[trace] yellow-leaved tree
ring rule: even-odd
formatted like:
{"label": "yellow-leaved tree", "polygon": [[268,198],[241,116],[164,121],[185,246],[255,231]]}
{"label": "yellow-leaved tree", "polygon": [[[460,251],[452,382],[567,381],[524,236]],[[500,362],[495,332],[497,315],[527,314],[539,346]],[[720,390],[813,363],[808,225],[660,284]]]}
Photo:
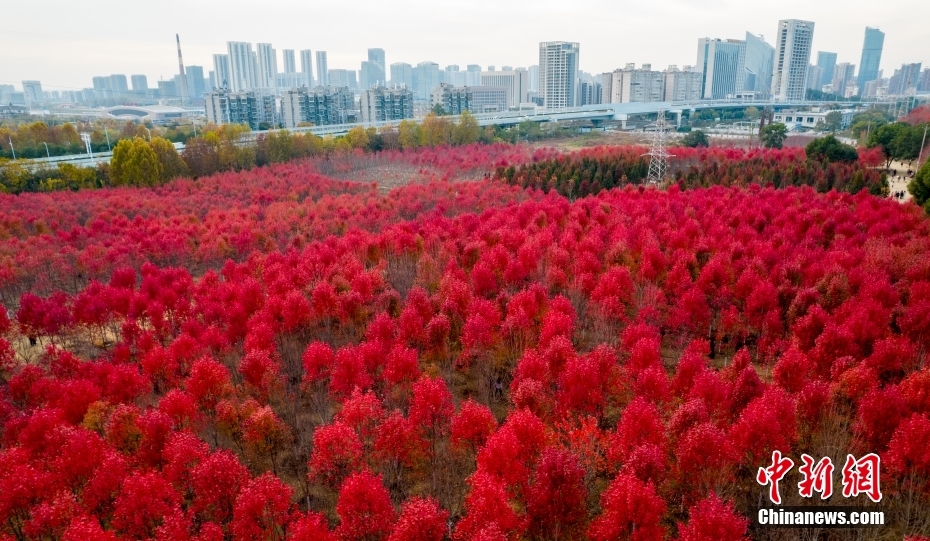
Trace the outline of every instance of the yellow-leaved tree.
{"label": "yellow-leaved tree", "polygon": [[369,135],[366,130],[359,126],[350,129],[345,138],[350,146],[355,149],[367,149],[370,141]]}
{"label": "yellow-leaved tree", "polygon": [[480,137],[480,128],[476,119],[470,112],[466,110],[460,115],[458,124],[453,128],[453,144],[458,145],[465,145],[477,142]]}
{"label": "yellow-leaved tree", "polygon": [[153,186],[159,184],[163,173],[161,164],[157,154],[147,142],[138,136],[131,139],[121,139],[114,149],[110,163],[109,174],[111,182],[114,186]]}
{"label": "yellow-leaved tree", "polygon": [[398,130],[399,132],[399,140],[401,147],[405,150],[418,148],[419,144],[419,126],[414,121],[408,120],[404,120],[400,122]]}

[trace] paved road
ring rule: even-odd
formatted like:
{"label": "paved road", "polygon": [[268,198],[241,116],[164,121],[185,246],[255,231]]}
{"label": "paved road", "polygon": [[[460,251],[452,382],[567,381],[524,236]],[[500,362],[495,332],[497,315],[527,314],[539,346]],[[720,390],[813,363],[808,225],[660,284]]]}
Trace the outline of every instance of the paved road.
{"label": "paved road", "polygon": [[913,198],[907,188],[912,178],[907,171],[916,171],[916,165],[909,162],[903,162],[893,161],[891,166],[892,172],[889,176],[889,183],[890,197],[894,197],[895,192],[904,192],[903,198],[895,198],[902,202],[910,201]]}

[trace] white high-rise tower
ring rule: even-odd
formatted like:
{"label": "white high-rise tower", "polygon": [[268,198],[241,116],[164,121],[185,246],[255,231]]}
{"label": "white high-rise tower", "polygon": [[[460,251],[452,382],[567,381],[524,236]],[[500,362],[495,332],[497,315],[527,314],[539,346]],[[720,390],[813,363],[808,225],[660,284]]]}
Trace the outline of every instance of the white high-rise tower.
{"label": "white high-rise tower", "polygon": [[234,92],[250,90],[257,86],[257,78],[255,58],[251,44],[246,42],[228,42],[227,47],[228,51],[229,83],[229,89]]}
{"label": "white high-rise tower", "polygon": [[775,42],[775,51],[772,85],[772,95],[776,101],[800,101],[805,98],[807,83],[807,72],[810,62],[814,29],[815,22],[791,19],[779,21]]}
{"label": "white high-rise tower", "polygon": [[329,86],[328,70],[327,55],[326,51],[317,51],[316,54],[317,84],[321,86]]}
{"label": "white high-rise tower", "polygon": [[214,54],[213,56],[214,74],[216,89],[223,88],[229,88],[231,84],[231,80],[229,60],[229,56],[225,54]]}
{"label": "white high-rise tower", "polygon": [[309,88],[314,86],[313,71],[313,67],[312,50],[300,50],[300,67],[301,71],[300,76],[300,85],[305,86]]}
{"label": "white high-rise tower", "polygon": [[270,43],[258,43],[256,52],[257,56],[258,70],[258,87],[264,89],[276,90],[277,63],[276,52]]}
{"label": "white high-rise tower", "polygon": [[576,93],[579,59],[579,44],[574,42],[557,42],[541,42],[539,46],[539,95],[543,101],[543,106],[548,109],[556,109],[577,106]]}

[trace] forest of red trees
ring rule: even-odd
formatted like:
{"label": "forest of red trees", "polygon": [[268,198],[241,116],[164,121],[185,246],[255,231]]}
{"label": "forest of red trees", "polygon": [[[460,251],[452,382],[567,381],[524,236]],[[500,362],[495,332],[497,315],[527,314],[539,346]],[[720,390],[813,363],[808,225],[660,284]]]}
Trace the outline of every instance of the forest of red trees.
{"label": "forest of red trees", "polygon": [[[701,188],[674,184],[665,190],[632,185],[569,197],[483,177],[485,171],[551,162],[555,151],[479,145],[390,154],[384,160],[420,169],[422,181],[381,194],[376,186],[330,178],[337,169],[350,176],[354,162],[300,162],[171,183],[160,188],[0,196],[0,332],[0,539],[318,540],[347,541],[685,540],[796,539],[799,531],[759,528],[751,519],[769,492],[755,477],[777,450],[801,464],[801,454],[831,458],[838,475],[847,455],[880,454],[886,524],[875,539],[930,536],[930,367],[930,223],[921,208],[868,194],[736,183]],[[717,157],[762,178],[795,174],[791,150],[739,165],[740,156]],[[802,505],[797,467],[780,484],[786,505]],[[830,505],[873,505],[866,496],[833,495]],[[848,539],[849,530],[805,532],[806,538]]]}

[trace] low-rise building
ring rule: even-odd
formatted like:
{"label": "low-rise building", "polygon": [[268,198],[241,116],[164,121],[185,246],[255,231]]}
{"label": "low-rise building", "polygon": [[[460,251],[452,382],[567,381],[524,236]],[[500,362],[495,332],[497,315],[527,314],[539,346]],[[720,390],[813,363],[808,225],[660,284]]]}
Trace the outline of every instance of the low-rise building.
{"label": "low-rise building", "polygon": [[17,116],[26,115],[29,111],[26,106],[14,105],[0,105],[0,118],[11,118]]}
{"label": "low-rise building", "polygon": [[357,119],[354,101],[354,95],[347,86],[330,86],[324,87],[318,86],[314,88],[301,87],[288,90],[282,97],[281,109],[283,124],[287,129],[310,124],[318,126],[353,122]]}
{"label": "low-rise building", "polygon": [[[817,128],[820,123],[825,123],[827,114],[834,112],[833,110],[814,108],[808,111],[800,111],[788,110],[776,112],[774,116],[774,122],[783,123],[788,127],[789,131],[796,131],[800,129],[812,129]],[[849,126],[856,111],[852,109],[838,110],[841,115],[841,120],[840,129],[845,129]]]}

